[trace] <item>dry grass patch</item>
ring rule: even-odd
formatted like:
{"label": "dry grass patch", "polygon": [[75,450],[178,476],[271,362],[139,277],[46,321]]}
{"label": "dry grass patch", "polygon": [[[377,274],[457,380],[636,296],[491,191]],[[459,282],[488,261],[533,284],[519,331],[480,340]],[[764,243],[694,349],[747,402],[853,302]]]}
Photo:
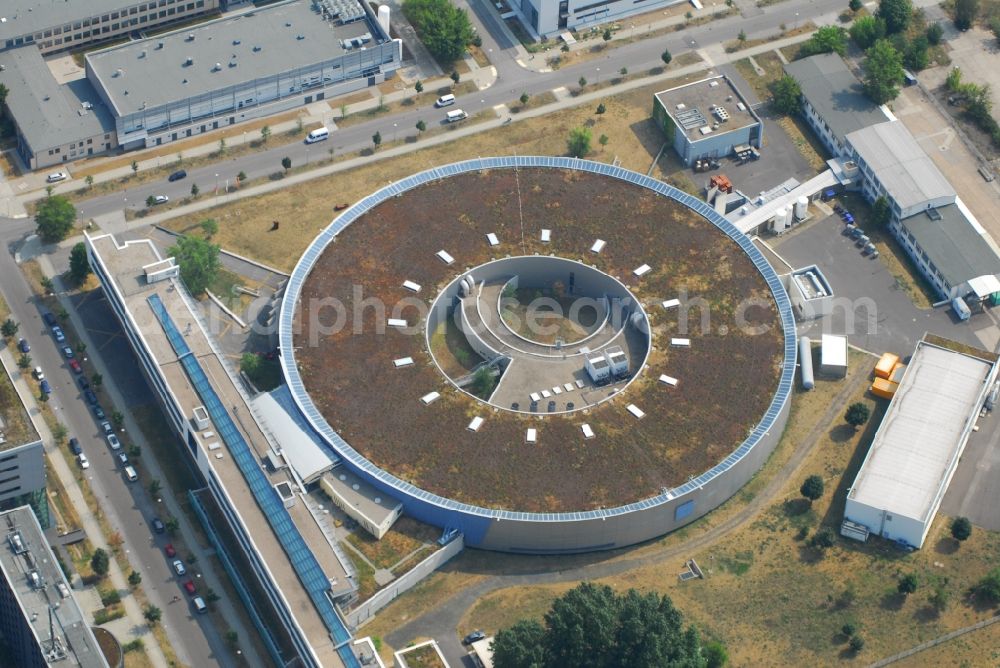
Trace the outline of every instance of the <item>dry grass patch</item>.
{"label": "dry grass patch", "polygon": [[[699,79],[700,73],[644,87],[605,99],[606,114],[594,115],[595,103],[564,110],[514,123],[477,134],[468,141],[450,142],[327,176],[270,193],[177,218],[165,225],[174,231],[200,233],[196,225],[206,218],[218,220],[220,228],[213,241],[234,252],[244,255],[289,272],[307,245],[336,215],[333,208],[336,203],[357,201],[378,187],[425,169],[483,155],[566,155],[566,139],[571,128],[589,126],[593,135],[591,159],[610,162],[617,156],[624,167],[645,173],[656,156],[664,140],[649,115],[651,95],[655,92]],[[596,140],[603,134],[609,137],[608,146],[602,151]],[[273,220],[280,220],[280,229],[269,233]],[[317,198],[317,192],[327,193]]]}
{"label": "dry grass patch", "polygon": [[378,568],[389,569],[411,554],[438,537],[439,533],[437,529],[407,517],[401,517],[389,532],[384,535],[382,539],[377,540],[366,532],[360,530],[348,535],[348,541]]}

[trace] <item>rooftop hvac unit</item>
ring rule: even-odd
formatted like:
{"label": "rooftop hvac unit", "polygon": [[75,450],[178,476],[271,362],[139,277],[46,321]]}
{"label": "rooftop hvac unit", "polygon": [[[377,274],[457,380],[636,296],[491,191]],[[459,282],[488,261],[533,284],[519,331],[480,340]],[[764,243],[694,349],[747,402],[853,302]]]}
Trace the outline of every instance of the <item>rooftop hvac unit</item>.
{"label": "rooftop hvac unit", "polygon": [[193,57],[188,56],[185,60],[184,64],[185,66],[189,66],[193,65],[194,61]]}
{"label": "rooftop hvac unit", "polygon": [[686,107],[687,106],[683,103],[678,103],[675,108],[678,110],[684,110]]}
{"label": "rooftop hvac unit", "polygon": [[724,107],[720,106],[716,106],[713,110],[714,115],[721,121],[724,122],[730,118],[729,113]]}
{"label": "rooftop hvac unit", "polygon": [[190,42],[195,40],[195,34],[193,33],[189,33],[186,38],[186,41]]}

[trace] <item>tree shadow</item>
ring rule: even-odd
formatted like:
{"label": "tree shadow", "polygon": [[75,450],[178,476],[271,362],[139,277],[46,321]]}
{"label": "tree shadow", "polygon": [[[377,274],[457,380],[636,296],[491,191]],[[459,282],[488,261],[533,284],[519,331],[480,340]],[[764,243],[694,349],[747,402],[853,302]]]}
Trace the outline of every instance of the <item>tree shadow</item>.
{"label": "tree shadow", "polygon": [[885,610],[898,611],[902,608],[906,601],[907,597],[903,594],[896,591],[885,593],[880,602],[880,607]]}
{"label": "tree shadow", "polygon": [[940,618],[940,611],[932,605],[928,604],[923,606],[914,612],[913,616],[915,620],[921,623],[927,623],[935,621]]}
{"label": "tree shadow", "polygon": [[829,432],[830,439],[835,443],[844,443],[849,441],[856,435],[856,429],[852,425],[846,424],[839,424]]}
{"label": "tree shadow", "polygon": [[807,545],[800,545],[798,548],[800,562],[804,564],[816,564],[823,560],[825,554],[823,550]]}
{"label": "tree shadow", "polygon": [[812,507],[811,503],[808,499],[802,498],[796,498],[785,500],[782,505],[782,509],[787,517],[798,517],[810,511]]}
{"label": "tree shadow", "polygon": [[959,542],[953,538],[949,537],[941,537],[935,545],[935,552],[944,555],[951,555],[957,552],[960,546]]}

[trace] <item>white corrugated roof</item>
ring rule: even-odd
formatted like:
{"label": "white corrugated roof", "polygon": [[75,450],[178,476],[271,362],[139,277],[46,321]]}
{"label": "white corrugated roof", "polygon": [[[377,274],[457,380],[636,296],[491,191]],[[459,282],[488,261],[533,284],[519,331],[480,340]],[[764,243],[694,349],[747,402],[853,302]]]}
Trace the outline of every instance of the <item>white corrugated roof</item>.
{"label": "white corrugated roof", "polygon": [[853,485],[849,498],[857,502],[895,514],[923,521],[934,506],[934,500],[942,489],[968,437],[968,428],[978,413],[992,365],[985,361],[922,342],[918,346]]}
{"label": "white corrugated roof", "polygon": [[335,461],[317,442],[315,436],[308,431],[306,427],[293,417],[288,411],[297,409],[289,394],[286,386],[282,385],[271,393],[261,393],[251,400],[254,409],[281,448],[285,459],[303,481],[310,482],[317,478],[324,472],[333,468]]}

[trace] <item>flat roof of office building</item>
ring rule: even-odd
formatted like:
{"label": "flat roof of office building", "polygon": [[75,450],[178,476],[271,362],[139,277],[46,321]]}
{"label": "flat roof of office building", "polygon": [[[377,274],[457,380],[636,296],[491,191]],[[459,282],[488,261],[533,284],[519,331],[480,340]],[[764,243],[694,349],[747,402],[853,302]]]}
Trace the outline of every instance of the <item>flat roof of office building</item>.
{"label": "flat roof of office building", "polygon": [[139,0],[4,0],[0,9],[0,47],[8,39],[41,31],[45,29],[74,22],[100,14],[139,4]]}
{"label": "flat roof of office building", "polygon": [[[119,246],[111,234],[89,238],[93,248],[121,293],[137,332],[156,361],[184,417],[190,420],[196,407],[204,405],[181,363],[148,299],[153,295],[157,296],[194,357],[203,369],[223,406],[232,407],[237,417],[234,422],[258,463],[266,460],[271,447],[256,420],[253,412],[203,330],[196,315],[188,304],[189,297],[180,293],[174,279],[147,283],[142,267],[162,259],[150,240],[131,241]],[[343,666],[322,616],[310,602],[309,593],[290,564],[290,557],[251,490],[231,450],[226,445],[218,425],[213,423],[197,440],[209,464],[223,486],[233,511],[240,515],[258,553],[265,562],[273,580],[289,603],[289,608],[323,666]],[[347,593],[354,588],[340,559],[302,500],[297,498],[296,503],[287,510],[297,530],[321,566],[333,597]],[[295,481],[286,469],[272,470],[261,467],[272,487],[285,483],[295,486]]]}
{"label": "flat roof of office building", "polygon": [[900,221],[903,228],[913,235],[915,241],[949,286],[956,286],[979,276],[1000,274],[1000,257],[984,237],[985,231],[971,218],[971,214],[959,200],[957,203],[924,211]]}
{"label": "flat roof of office building", "polygon": [[783,65],[784,70],[798,82],[803,96],[825,122],[840,142],[848,133],[889,120],[880,107],[872,102],[865,94],[861,84],[837,53],[815,55]]}
{"label": "flat roof of office building", "polygon": [[[655,95],[677,126],[683,130],[689,141],[697,141],[714,135],[737,130],[760,122],[747,101],[727,76],[718,75],[656,93]],[[713,111],[716,107],[723,109],[727,120],[723,123]],[[701,132],[704,127],[712,128],[717,122],[720,127],[707,133]]]}
{"label": "flat roof of office building", "polygon": [[262,80],[293,69],[335,58],[348,52],[339,42],[372,33],[369,49],[380,37],[366,19],[342,25],[325,19],[306,0],[291,0],[234,16],[228,16],[171,32],[94,52],[86,56],[89,68],[98,78],[118,117],[254,80]]}
{"label": "flat roof of office building", "polygon": [[[4,536],[0,554],[0,567],[44,656],[51,652],[48,663],[54,666],[78,666],[82,668],[108,668],[108,663],[99,647],[89,623],[84,616],[32,510],[27,505],[0,513],[0,528]],[[50,638],[49,613],[53,615],[54,644]],[[34,572],[38,575],[37,587],[30,574]]]}
{"label": "flat roof of office building", "polygon": [[846,137],[890,196],[903,210],[916,206],[921,206],[928,201],[945,197],[955,198],[956,194],[953,188],[902,122],[893,120],[864,128],[851,133]]}
{"label": "flat roof of office building", "polygon": [[30,45],[0,52],[0,82],[8,88],[6,104],[27,142],[35,151],[75,142],[115,131],[115,123],[90,82],[84,78],[61,84],[56,80],[36,46]]}
{"label": "flat roof of office building", "polygon": [[978,415],[993,365],[990,361],[921,341],[915,351],[849,493],[848,498],[862,504],[923,522],[936,506],[935,500],[943,494],[956,460]]}

